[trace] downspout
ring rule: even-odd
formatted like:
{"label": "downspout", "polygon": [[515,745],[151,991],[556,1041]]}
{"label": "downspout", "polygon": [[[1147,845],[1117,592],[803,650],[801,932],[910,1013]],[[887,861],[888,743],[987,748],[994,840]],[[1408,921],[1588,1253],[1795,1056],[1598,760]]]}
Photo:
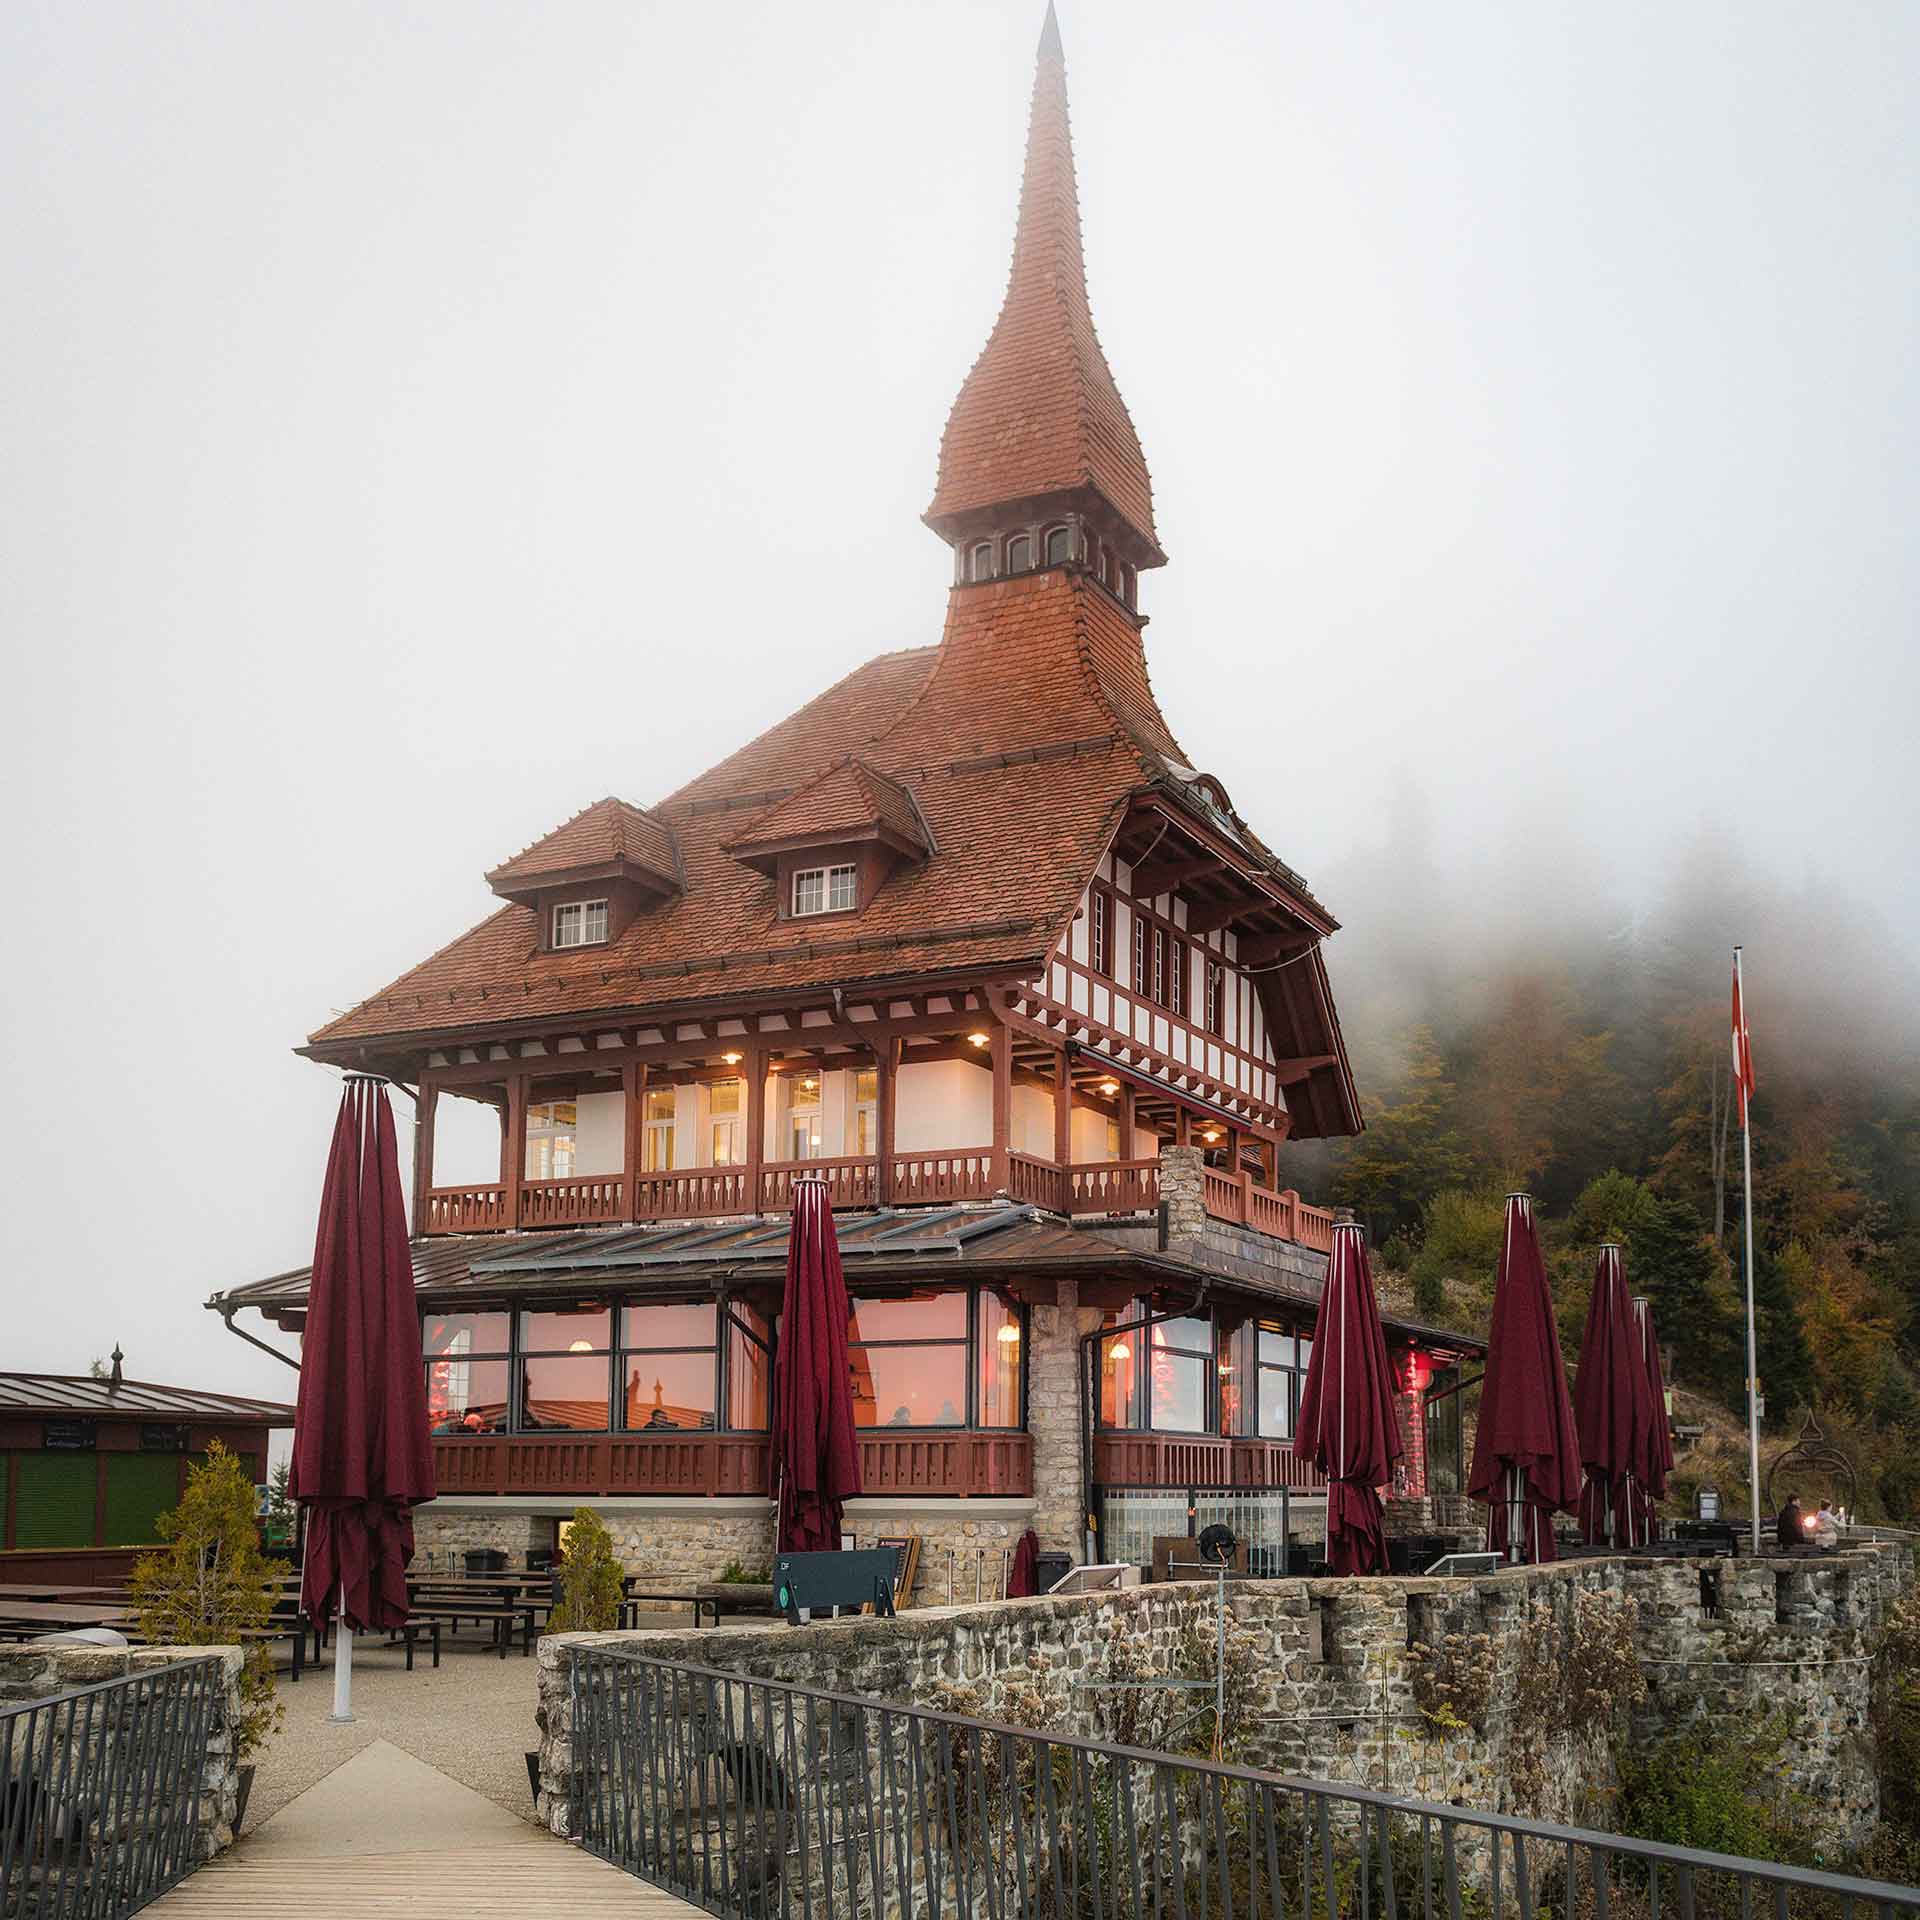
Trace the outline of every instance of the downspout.
{"label": "downspout", "polygon": [[239,1328],[235,1325],[233,1316],[238,1310],[237,1305],[219,1304],[217,1308],[228,1331],[243,1341],[299,1372],[301,1365],[300,1361]]}
{"label": "downspout", "polygon": [[[1093,1480],[1092,1453],[1094,1425],[1093,1398],[1095,1379],[1092,1357],[1094,1341],[1136,1331],[1143,1332],[1157,1325],[1194,1314],[1206,1303],[1214,1276],[1208,1274],[1200,1279],[1193,1299],[1187,1306],[1112,1327],[1097,1327],[1079,1336],[1081,1447],[1081,1507],[1089,1529],[1095,1534],[1097,1551],[1104,1554],[1104,1527],[1093,1507]],[[1164,1247],[1165,1213],[1162,1209],[1162,1242]]]}

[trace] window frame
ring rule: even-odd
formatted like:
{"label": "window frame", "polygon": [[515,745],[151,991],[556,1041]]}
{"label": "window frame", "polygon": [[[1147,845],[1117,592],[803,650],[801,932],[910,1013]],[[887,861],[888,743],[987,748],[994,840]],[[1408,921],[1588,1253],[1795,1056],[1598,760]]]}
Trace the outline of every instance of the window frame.
{"label": "window frame", "polygon": [[1112,933],[1114,922],[1113,896],[1104,888],[1097,885],[1089,890],[1089,933],[1088,950],[1090,971],[1098,977],[1112,979]]}
{"label": "window frame", "polygon": [[[1176,1357],[1202,1361],[1202,1425],[1198,1428],[1159,1426],[1153,1422],[1153,1378],[1149,1362],[1155,1334],[1171,1321],[1193,1317],[1189,1314],[1170,1314],[1146,1301],[1137,1300],[1127,1308],[1115,1310],[1123,1317],[1097,1330],[1094,1419],[1096,1431],[1152,1433],[1178,1438],[1233,1438],[1221,1433],[1219,1374],[1222,1340],[1218,1312],[1208,1311],[1209,1347],[1206,1352],[1161,1341],[1160,1350]],[[1132,1347],[1131,1362],[1136,1369],[1135,1396],[1138,1404],[1134,1418],[1125,1424],[1108,1421],[1104,1414],[1104,1395],[1098,1390],[1108,1341],[1125,1337]]]}
{"label": "window frame", "polygon": [[[1057,523],[1044,529],[1042,535],[1042,551],[1044,555],[1044,565],[1048,567],[1069,564],[1073,558],[1073,530],[1070,523]],[[1061,544],[1062,549],[1056,557],[1055,550],[1056,542]]]}
{"label": "window frame", "polygon": [[1035,542],[1031,533],[1021,532],[1010,537],[1007,542],[1005,570],[1008,574],[1031,571],[1034,564]]}
{"label": "window frame", "polygon": [[[614,1423],[618,1390],[617,1341],[621,1305],[613,1296],[604,1298],[608,1316],[607,1345],[576,1354],[570,1347],[528,1346],[524,1324],[528,1315],[565,1312],[566,1308],[553,1304],[516,1302],[511,1311],[514,1361],[510,1374],[511,1397],[508,1432],[512,1435],[603,1435],[620,1431]],[[605,1421],[598,1428],[528,1425],[526,1413],[527,1383],[524,1370],[528,1361],[552,1358],[583,1360],[598,1358],[606,1361]]]}
{"label": "window frame", "polygon": [[990,540],[969,542],[966,552],[966,576],[969,584],[978,584],[992,579],[994,574],[994,542]]}
{"label": "window frame", "polygon": [[[549,944],[552,951],[569,951],[584,947],[606,945],[610,938],[610,903],[607,897],[594,898],[556,903],[551,910],[549,922]],[[580,934],[575,938],[562,938],[562,916],[579,915]],[[599,917],[597,934],[588,934],[589,916],[597,908]]]}
{"label": "window frame", "polygon": [[[962,1348],[966,1398],[959,1424],[895,1425],[884,1420],[866,1428],[856,1425],[856,1433],[871,1435],[947,1435],[970,1432],[1007,1433],[1026,1431],[1028,1421],[1030,1314],[1027,1305],[988,1282],[970,1282],[961,1287],[928,1286],[903,1292],[850,1294],[849,1357],[855,1349]],[[979,1362],[981,1298],[996,1293],[1012,1308],[1020,1334],[1018,1344],[1016,1406],[1012,1425],[984,1426],[979,1419],[980,1398]],[[917,1292],[934,1295],[962,1294],[966,1300],[962,1336],[860,1339],[854,1337],[858,1304],[864,1300],[879,1303],[912,1299]]]}
{"label": "window frame", "polygon": [[[817,866],[793,869],[789,887],[789,917],[799,919],[856,911],[859,905],[859,867],[857,862],[833,862]],[[802,883],[815,880],[820,884],[820,905],[808,907],[801,904]],[[835,901],[836,883],[845,876],[847,897],[844,901]]]}

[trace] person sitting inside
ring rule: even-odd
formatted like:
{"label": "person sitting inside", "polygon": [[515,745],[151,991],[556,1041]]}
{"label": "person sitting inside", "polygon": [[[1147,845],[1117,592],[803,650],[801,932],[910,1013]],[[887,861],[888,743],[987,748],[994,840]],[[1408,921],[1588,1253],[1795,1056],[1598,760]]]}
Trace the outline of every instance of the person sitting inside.
{"label": "person sitting inside", "polygon": [[1837,1547],[1839,1538],[1839,1522],[1830,1497],[1823,1500],[1814,1520],[1813,1539],[1820,1549],[1830,1551]]}
{"label": "person sitting inside", "polygon": [[1805,1517],[1796,1492],[1790,1492],[1778,1515],[1777,1526],[1777,1542],[1782,1547],[1793,1547],[1805,1544]]}

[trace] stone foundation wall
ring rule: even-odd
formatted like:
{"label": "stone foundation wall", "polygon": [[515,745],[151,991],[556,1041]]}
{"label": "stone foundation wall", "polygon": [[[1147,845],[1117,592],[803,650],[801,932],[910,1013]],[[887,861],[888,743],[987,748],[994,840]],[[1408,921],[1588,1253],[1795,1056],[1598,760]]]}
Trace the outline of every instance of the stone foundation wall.
{"label": "stone foundation wall", "polygon": [[[218,1690],[201,1773],[196,1812],[195,1864],[205,1862],[233,1842],[239,1780],[234,1730],[240,1710],[239,1685],[243,1653],[236,1647],[168,1647],[112,1648],[42,1641],[0,1647],[0,1709],[46,1699],[89,1686],[212,1655],[220,1661],[223,1686]],[[110,1840],[137,1844],[137,1824],[132,1813],[117,1805],[123,1828],[116,1834],[107,1824],[107,1811],[86,1805],[90,1847],[99,1853]],[[97,1708],[90,1717],[83,1709],[78,1726],[89,1739],[107,1738],[114,1724]],[[86,1778],[77,1756],[69,1760],[63,1779]]]}
{"label": "stone foundation wall", "polygon": [[[1745,1732],[1777,1704],[1797,1710],[1785,1751],[1785,1783],[1816,1796],[1839,1844],[1863,1841],[1878,1812],[1865,1725],[1867,1675],[1862,1654],[1891,1600],[1914,1580],[1911,1554],[1868,1547],[1818,1562],[1582,1561],[1467,1580],[1242,1581],[1227,1588],[1231,1636],[1242,1662],[1251,1727],[1236,1758],[1281,1772],[1574,1824],[1603,1825],[1613,1780],[1610,1743],[1600,1735],[1546,1739],[1517,1715],[1513,1679],[1523,1637],[1539,1634],[1533,1603],[1544,1600],[1564,1621],[1580,1592],[1611,1595],[1626,1608],[1650,1691],[1629,1732],[1646,1740],[1699,1721]],[[1010,1714],[1036,1691],[1048,1700],[1047,1725],[1105,1738],[1103,1695],[1084,1686],[1108,1675],[1116,1646],[1151,1651],[1164,1668],[1187,1633],[1211,1644],[1216,1596],[1207,1583],[1179,1582],[1110,1593],[918,1610],[889,1623],[864,1619],[690,1632],[552,1637],[540,1643],[541,1818],[564,1833],[571,1762],[568,1646],[575,1641],[624,1646],[652,1657],[910,1704],[943,1687],[966,1686],[982,1715]],[[1412,1645],[1436,1646],[1448,1635],[1486,1635],[1493,1655],[1491,1689],[1479,1728],[1438,1729],[1419,1708]]]}

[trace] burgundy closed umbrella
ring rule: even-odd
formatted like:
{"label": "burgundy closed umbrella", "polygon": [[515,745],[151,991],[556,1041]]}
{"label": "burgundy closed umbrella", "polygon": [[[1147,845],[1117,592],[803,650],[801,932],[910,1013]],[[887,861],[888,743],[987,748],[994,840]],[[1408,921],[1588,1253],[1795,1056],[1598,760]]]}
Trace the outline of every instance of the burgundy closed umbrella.
{"label": "burgundy closed umbrella", "polygon": [[1663,1374],[1650,1300],[1643,1296],[1633,1299],[1636,1341],[1647,1389],[1646,1422],[1636,1473],[1635,1502],[1639,1542],[1643,1544],[1656,1536],[1656,1506],[1665,1496],[1674,1458]]}
{"label": "burgundy closed umbrella", "polygon": [[805,1177],[795,1182],[783,1310],[775,1357],[772,1420],[772,1464],[778,1491],[776,1550],[782,1552],[831,1551],[840,1547],[843,1502],[862,1491],[848,1354],[849,1305],[825,1181]]}
{"label": "burgundy closed umbrella", "polygon": [[413,1272],[390,1104],[378,1081],[349,1077],[337,1119],[322,1198],[303,1341],[289,1487],[306,1517],[301,1607],[317,1623],[336,1604],[340,1615],[334,1718],[350,1719],[351,1631],[400,1627],[409,1613],[405,1573],[413,1552],[412,1507],[435,1494]]}
{"label": "burgundy closed umbrella", "polygon": [[1639,1545],[1634,1486],[1644,1473],[1648,1423],[1648,1390],[1639,1333],[1619,1245],[1601,1246],[1573,1396],[1585,1480],[1580,1497],[1579,1518],[1584,1537],[1590,1544],[1620,1546]]}
{"label": "burgundy closed umbrella", "polygon": [[1387,1560],[1379,1489],[1404,1450],[1393,1408],[1391,1374],[1371,1276],[1364,1234],[1356,1222],[1337,1222],[1308,1371],[1301,1393],[1296,1444],[1328,1478],[1327,1541],[1329,1567],[1336,1575],[1385,1571]]}
{"label": "burgundy closed umbrella", "polygon": [[1581,1487],[1580,1450],[1530,1198],[1520,1193],[1509,1195],[1469,1487],[1470,1494],[1488,1506],[1488,1547],[1514,1560],[1548,1561],[1556,1557],[1550,1516],[1556,1510],[1575,1511]]}

